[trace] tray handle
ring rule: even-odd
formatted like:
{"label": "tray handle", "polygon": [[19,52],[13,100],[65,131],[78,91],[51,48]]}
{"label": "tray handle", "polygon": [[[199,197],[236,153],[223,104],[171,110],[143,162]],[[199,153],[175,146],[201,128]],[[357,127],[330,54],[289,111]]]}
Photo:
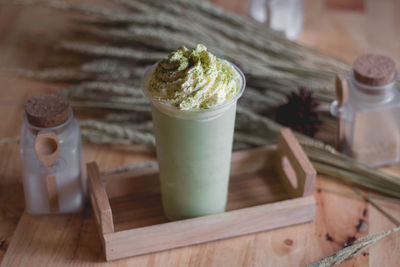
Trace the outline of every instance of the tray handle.
{"label": "tray handle", "polygon": [[109,201],[105,188],[101,181],[98,167],[95,162],[91,162],[87,164],[87,169],[88,179],[90,198],[93,208],[96,219],[96,223],[102,237],[105,234],[114,232],[114,227],[111,207]]}
{"label": "tray handle", "polygon": [[291,130],[288,128],[284,128],[280,131],[278,143],[278,159],[277,166],[278,172],[289,195],[293,198],[302,197],[311,195],[313,190],[316,176],[316,171]]}

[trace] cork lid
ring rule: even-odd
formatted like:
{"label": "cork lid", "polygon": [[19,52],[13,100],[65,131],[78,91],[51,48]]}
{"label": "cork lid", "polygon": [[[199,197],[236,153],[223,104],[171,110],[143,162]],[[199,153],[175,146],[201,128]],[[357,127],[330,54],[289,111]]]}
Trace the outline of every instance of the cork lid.
{"label": "cork lid", "polygon": [[382,55],[372,54],[364,54],[356,59],[353,65],[354,74],[354,78],[360,83],[371,86],[383,86],[389,84],[394,78],[396,73],[395,62],[390,58]]}
{"label": "cork lid", "polygon": [[52,94],[43,94],[30,98],[25,104],[25,110],[29,123],[37,127],[46,128],[54,127],[59,125],[67,121],[69,114],[70,107],[68,101],[63,97],[58,95]]}

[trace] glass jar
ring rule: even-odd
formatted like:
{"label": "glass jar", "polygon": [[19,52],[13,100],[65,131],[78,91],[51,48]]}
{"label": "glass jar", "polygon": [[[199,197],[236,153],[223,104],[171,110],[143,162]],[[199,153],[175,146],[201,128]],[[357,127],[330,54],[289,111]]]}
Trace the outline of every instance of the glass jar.
{"label": "glass jar", "polygon": [[[50,214],[71,213],[81,211],[85,204],[86,186],[82,171],[82,155],[80,129],[79,123],[73,116],[72,110],[68,104],[65,113],[65,119],[60,120],[60,116],[52,114],[39,115],[37,119],[43,119],[39,116],[45,116],[48,121],[53,121],[54,127],[41,127],[32,124],[38,122],[33,119],[31,121],[26,106],[23,116],[23,121],[20,146],[20,154],[22,169],[22,178],[27,212],[31,214]],[[46,105],[52,104],[38,101],[37,105],[44,105],[43,110],[46,110]]]}
{"label": "glass jar", "polygon": [[249,14],[251,17],[259,22],[264,23],[270,28],[278,31],[282,31],[289,40],[296,40],[303,28],[304,16],[303,0],[251,0],[249,7]]}
{"label": "glass jar", "polygon": [[396,162],[399,160],[400,148],[400,134],[399,130],[400,122],[400,96],[397,87],[397,74],[394,63],[390,58],[383,56],[371,54],[367,54],[358,58],[355,62],[352,69],[348,85],[344,90],[348,90],[348,99],[343,104],[339,105],[339,101],[334,101],[331,106],[331,114],[338,117],[340,126],[342,132],[338,134],[338,139],[342,152],[354,158],[363,163],[373,167],[379,166]]}

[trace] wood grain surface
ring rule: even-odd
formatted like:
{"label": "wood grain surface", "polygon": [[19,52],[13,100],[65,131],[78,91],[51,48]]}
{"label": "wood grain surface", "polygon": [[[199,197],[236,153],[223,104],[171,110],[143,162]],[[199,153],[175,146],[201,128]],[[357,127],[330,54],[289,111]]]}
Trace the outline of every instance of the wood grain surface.
{"label": "wood grain surface", "polygon": [[[372,206],[356,197],[349,197],[314,189],[314,195],[317,201],[316,219],[313,223],[178,249],[107,263],[113,266],[302,266],[342,249],[344,243],[367,233],[373,233],[395,227],[392,223]],[[64,266],[72,264],[81,266],[106,265],[92,212],[89,205],[81,215],[55,216],[31,216],[24,213],[24,202],[17,145],[0,146],[0,258],[3,266]],[[400,2],[396,0],[375,1],[366,0],[363,9],[349,10],[328,8],[322,0],[306,0],[306,17],[304,30],[298,41],[351,62],[363,52],[381,52],[394,58],[399,68],[400,56]],[[21,66],[35,68],[42,66],[44,62],[57,61],[47,57],[47,51],[43,44],[58,41],[66,37],[72,25],[66,20],[67,16],[41,8],[22,7],[7,5],[0,5],[0,69]],[[19,79],[0,72],[0,137],[10,137],[19,135],[22,118],[23,103],[27,98],[40,92],[51,92],[55,85]],[[112,147],[84,145],[84,162],[97,161],[103,170],[132,162],[154,159],[154,155],[139,146],[123,147]],[[356,258],[346,262],[341,266],[398,266],[400,262],[400,234],[396,233],[380,242]],[[218,4],[230,10],[243,14],[247,13],[248,0],[213,0]],[[318,175],[315,186],[348,192],[352,192],[350,188]],[[382,207],[400,220],[400,209],[398,204],[381,202]],[[396,166],[384,170],[400,174]]]}

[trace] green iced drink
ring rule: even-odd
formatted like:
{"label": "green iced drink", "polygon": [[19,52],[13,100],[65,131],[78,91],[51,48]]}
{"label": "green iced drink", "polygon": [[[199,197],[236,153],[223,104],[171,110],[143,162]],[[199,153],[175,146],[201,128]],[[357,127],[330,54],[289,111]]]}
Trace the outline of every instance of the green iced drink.
{"label": "green iced drink", "polygon": [[161,61],[150,69],[145,76],[145,91],[152,101],[152,112],[157,149],[157,157],[159,165],[162,199],[165,214],[171,220],[176,220],[224,212],[226,206],[232,148],[233,135],[237,100],[243,92],[245,84],[243,74],[229,62],[219,59],[207,51],[203,45],[199,45],[194,49],[190,50],[182,47],[170,54],[168,58]]}

